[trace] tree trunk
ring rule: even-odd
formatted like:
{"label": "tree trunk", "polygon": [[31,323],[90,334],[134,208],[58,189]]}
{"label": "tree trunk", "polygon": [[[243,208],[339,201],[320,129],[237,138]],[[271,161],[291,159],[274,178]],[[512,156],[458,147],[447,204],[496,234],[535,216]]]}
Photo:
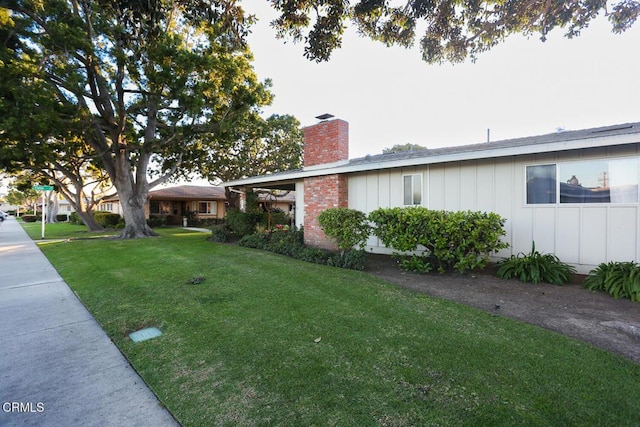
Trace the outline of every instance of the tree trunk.
{"label": "tree trunk", "polygon": [[125,222],[125,227],[119,237],[123,239],[140,238],[158,236],[147,224],[145,212],[145,207],[148,191],[143,194],[137,194],[132,188],[127,189],[118,189],[118,192]]}
{"label": "tree trunk", "polygon": [[51,192],[49,195],[47,210],[46,221],[48,223],[57,223],[57,216],[59,208],[59,200],[57,192]]}
{"label": "tree trunk", "polygon": [[94,217],[93,212],[89,212],[80,210],[76,210],[76,212],[86,227],[92,232],[99,232],[104,231],[104,227],[103,227],[96,221]]}

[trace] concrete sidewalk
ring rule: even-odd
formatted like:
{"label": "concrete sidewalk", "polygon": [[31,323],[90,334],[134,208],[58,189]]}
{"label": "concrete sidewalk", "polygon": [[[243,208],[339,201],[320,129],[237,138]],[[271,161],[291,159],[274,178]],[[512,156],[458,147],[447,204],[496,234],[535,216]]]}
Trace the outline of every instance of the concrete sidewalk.
{"label": "concrete sidewalk", "polygon": [[14,218],[9,218],[0,224],[0,405],[0,426],[174,426],[179,425],[160,403],[42,253]]}

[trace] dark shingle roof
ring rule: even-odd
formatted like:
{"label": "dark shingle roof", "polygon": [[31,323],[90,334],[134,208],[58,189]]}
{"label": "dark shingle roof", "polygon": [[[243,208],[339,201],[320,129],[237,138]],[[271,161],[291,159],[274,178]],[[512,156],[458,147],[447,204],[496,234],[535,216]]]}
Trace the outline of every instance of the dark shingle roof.
{"label": "dark shingle roof", "polygon": [[605,136],[611,136],[627,134],[640,133],[640,123],[629,123],[625,124],[595,128],[573,131],[565,131],[542,135],[511,139],[492,142],[432,149],[399,152],[386,154],[370,155],[360,158],[353,159],[349,161],[349,165],[356,165],[361,164],[413,159],[451,154],[467,153],[504,148],[515,147],[529,146],[560,142],[593,138]]}
{"label": "dark shingle roof", "polygon": [[174,187],[159,189],[150,191],[149,198],[157,200],[161,199],[186,200],[226,200],[224,187],[208,186],[183,185]]}

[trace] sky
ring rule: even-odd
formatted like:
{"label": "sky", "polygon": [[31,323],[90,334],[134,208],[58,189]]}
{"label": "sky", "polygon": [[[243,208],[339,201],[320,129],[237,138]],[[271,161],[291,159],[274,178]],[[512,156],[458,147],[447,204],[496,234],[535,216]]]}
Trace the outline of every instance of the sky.
{"label": "sky", "polygon": [[[347,29],[342,45],[326,63],[316,63],[303,58],[304,45],[278,39],[269,22],[277,16],[266,0],[245,0],[243,7],[259,19],[248,41],[254,56],[254,68],[260,80],[271,79],[274,102],[264,110],[264,114],[291,114],[307,127],[319,121],[314,117],[327,112],[350,123],[350,159],[380,153],[383,149],[398,144],[411,143],[433,148],[485,142],[489,128],[491,141],[550,133],[560,128],[571,130],[640,121],[640,22],[622,35],[611,34],[609,22],[603,16],[596,20],[575,39],[566,39],[561,30],[552,32],[544,43],[537,37],[512,36],[491,50],[480,55],[475,63],[430,65],[423,62],[418,48],[388,47],[357,35],[353,27]],[[204,180],[193,179],[193,184],[207,184]]]}
{"label": "sky", "polygon": [[275,101],[264,110],[264,114],[291,114],[305,126],[319,122],[315,117],[326,112],[350,123],[350,159],[380,153],[383,149],[398,144],[411,143],[433,148],[485,142],[489,128],[491,141],[550,133],[560,128],[571,130],[640,121],[640,23],[621,35],[611,33],[609,22],[603,17],[598,18],[575,39],[565,39],[562,30],[552,32],[544,44],[536,37],[512,36],[488,52],[479,55],[476,63],[430,65],[422,61],[419,48],[388,47],[358,35],[352,26],[347,29],[341,49],[335,51],[327,63],[316,63],[303,58],[303,45],[278,39],[269,23],[276,15],[266,1],[249,0],[242,6],[259,19],[248,40],[254,55],[254,68],[260,80],[271,79]]}

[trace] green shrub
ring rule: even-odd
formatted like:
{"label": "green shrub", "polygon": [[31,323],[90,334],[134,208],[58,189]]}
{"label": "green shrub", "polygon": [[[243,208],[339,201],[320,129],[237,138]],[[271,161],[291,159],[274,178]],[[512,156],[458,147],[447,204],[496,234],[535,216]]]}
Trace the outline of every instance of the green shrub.
{"label": "green shrub", "polygon": [[397,251],[396,256],[411,256],[403,265],[418,265],[416,257],[422,258],[420,268],[424,270],[437,269],[442,273],[452,267],[462,273],[468,270],[485,268],[491,253],[509,246],[500,240],[505,233],[503,226],[505,220],[495,213],[471,212],[453,212],[432,210],[422,207],[409,207],[407,208],[382,208],[369,213],[369,220],[375,224],[374,233],[382,241],[384,245]]}
{"label": "green shrub", "polygon": [[211,240],[218,242],[228,242],[232,233],[227,224],[217,224],[212,226],[212,235]]}
{"label": "green shrub", "polygon": [[363,248],[371,232],[371,227],[368,223],[366,214],[360,211],[347,208],[329,208],[320,213],[318,217],[318,222],[325,235],[334,241],[342,254],[355,247]]}
{"label": "green shrub", "polygon": [[418,256],[412,255],[414,256],[395,256],[396,259],[398,259],[400,267],[405,270],[420,273],[426,273],[432,270],[431,264],[423,258]]}
{"label": "green shrub", "polygon": [[497,271],[497,276],[503,279],[517,278],[523,282],[530,282],[535,284],[542,282],[559,285],[570,281],[571,275],[576,273],[575,268],[560,261],[558,257],[552,254],[542,254],[535,249],[535,242],[533,242],[531,252],[528,254],[520,253],[516,256],[512,256],[508,259],[499,263],[499,267]]}
{"label": "green shrub", "polygon": [[366,264],[366,252],[359,250],[355,250],[349,251],[344,254],[337,253],[317,248],[304,246],[304,232],[302,228],[299,229],[293,228],[288,231],[284,230],[264,231],[266,232],[256,233],[242,237],[238,243],[241,246],[269,251],[301,260],[318,264],[329,265],[342,268],[347,268],[359,270],[363,270]]}
{"label": "green shrub", "polygon": [[95,211],[94,214],[94,218],[97,223],[103,227],[108,228],[113,228],[117,227],[122,217],[118,214],[106,211]]}
{"label": "green shrub", "polygon": [[65,214],[60,214],[56,215],[56,221],[59,222],[67,222],[68,220],[68,216]]}
{"label": "green shrub", "polygon": [[261,215],[257,213],[251,213],[243,212],[238,209],[230,209],[227,213],[226,218],[226,222],[231,232],[240,237],[252,234],[256,231],[256,226],[260,221]]}
{"label": "green shrub", "polygon": [[69,221],[74,224],[80,224],[81,222],[81,220],[77,212],[72,212],[69,216]]}
{"label": "green shrub", "polygon": [[610,262],[608,263],[602,263],[595,269],[591,271],[585,280],[584,286],[593,291],[600,290],[606,292],[616,298],[626,298],[636,302],[640,302],[640,264],[633,262]]}
{"label": "green shrub", "polygon": [[188,225],[194,227],[207,228],[211,228],[214,226],[225,223],[225,219],[213,218],[201,218],[196,217],[188,219]]}
{"label": "green shrub", "polygon": [[268,212],[261,212],[256,215],[257,225],[264,229],[272,228],[272,229],[279,225],[290,225],[290,218],[285,212],[278,208],[276,208]]}
{"label": "green shrub", "polygon": [[367,259],[367,255],[366,251],[362,250],[350,250],[344,253],[338,253],[327,259],[327,265],[331,265],[336,267],[357,270],[364,270],[366,263]]}
{"label": "green shrub", "polygon": [[35,222],[39,220],[38,216],[36,215],[32,215],[28,214],[26,215],[22,215],[21,217],[24,222]]}
{"label": "green shrub", "polygon": [[155,216],[151,216],[147,219],[147,223],[151,228],[162,227],[166,226],[167,222],[167,220],[166,216],[159,216],[153,215]]}

